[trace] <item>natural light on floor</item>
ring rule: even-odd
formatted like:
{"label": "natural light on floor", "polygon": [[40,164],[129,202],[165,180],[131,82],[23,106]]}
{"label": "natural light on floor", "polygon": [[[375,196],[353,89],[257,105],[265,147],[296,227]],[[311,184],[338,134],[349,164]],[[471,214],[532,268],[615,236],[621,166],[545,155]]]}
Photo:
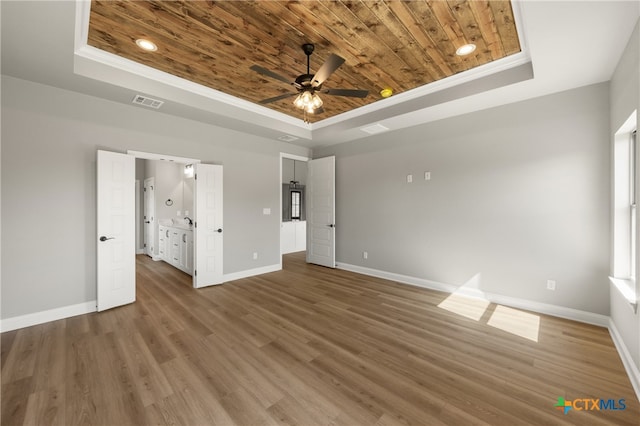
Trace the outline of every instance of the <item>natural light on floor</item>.
{"label": "natural light on floor", "polygon": [[488,325],[510,333],[533,341],[538,342],[540,316],[500,305],[497,305],[493,313],[487,323]]}
{"label": "natural light on floor", "polygon": [[[482,276],[479,272],[440,303],[438,307],[469,319],[476,321],[480,320],[489,307],[490,303],[489,298],[481,289],[481,281]],[[539,333],[540,319],[539,315],[534,314],[497,304],[487,323],[487,325],[538,343]]]}
{"label": "natural light on floor", "polygon": [[438,307],[473,320],[479,321],[486,310],[490,302],[486,300],[459,295],[453,293],[438,305]]}

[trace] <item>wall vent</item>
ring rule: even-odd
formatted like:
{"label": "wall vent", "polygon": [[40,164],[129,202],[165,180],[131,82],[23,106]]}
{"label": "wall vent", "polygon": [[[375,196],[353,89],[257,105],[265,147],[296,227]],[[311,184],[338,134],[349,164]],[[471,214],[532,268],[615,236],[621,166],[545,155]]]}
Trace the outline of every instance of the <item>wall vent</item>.
{"label": "wall vent", "polygon": [[279,137],[278,136],[278,140],[286,142],[291,142],[300,138],[289,135],[284,135]]}
{"label": "wall vent", "polygon": [[154,99],[141,95],[136,95],[133,100],[132,103],[156,109],[158,109],[163,105],[164,101],[162,101]]}

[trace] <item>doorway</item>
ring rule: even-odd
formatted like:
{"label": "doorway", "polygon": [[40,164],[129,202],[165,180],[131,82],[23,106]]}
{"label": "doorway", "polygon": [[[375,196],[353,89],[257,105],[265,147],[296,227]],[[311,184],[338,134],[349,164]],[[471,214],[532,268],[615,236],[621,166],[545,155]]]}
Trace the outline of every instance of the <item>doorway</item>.
{"label": "doorway", "polygon": [[280,158],[280,183],[281,213],[280,215],[281,221],[280,243],[281,263],[282,266],[282,258],[285,254],[305,252],[307,243],[306,200],[307,166],[308,158],[285,153],[281,153]]}
{"label": "doorway", "polygon": [[[197,181],[194,185],[193,197],[194,203],[193,247],[192,251],[194,264],[193,287],[198,288],[223,282],[222,259],[223,167],[219,165],[203,164],[199,160],[132,151],[125,154],[98,150],[97,155],[97,228],[98,233],[97,266],[97,286],[98,312],[135,301],[135,276],[136,232],[146,225],[143,220],[136,220],[135,173],[136,159],[161,160],[191,164]],[[158,240],[154,229],[151,233],[154,237],[153,252],[157,252]],[[154,183],[155,198],[158,202],[157,178]],[[154,220],[158,224],[157,202],[154,211]],[[166,203],[171,205],[171,199],[167,197]],[[131,251],[131,257],[125,255]]]}
{"label": "doorway", "polygon": [[154,186],[153,195],[155,201],[153,209],[155,224],[146,224],[149,231],[149,240],[154,243],[150,254],[154,260],[163,261],[192,276],[193,287],[198,288],[223,283],[223,165],[204,164],[197,159],[130,151],[128,155],[134,155],[137,160],[144,160],[145,166],[144,174],[146,179],[153,179]]}

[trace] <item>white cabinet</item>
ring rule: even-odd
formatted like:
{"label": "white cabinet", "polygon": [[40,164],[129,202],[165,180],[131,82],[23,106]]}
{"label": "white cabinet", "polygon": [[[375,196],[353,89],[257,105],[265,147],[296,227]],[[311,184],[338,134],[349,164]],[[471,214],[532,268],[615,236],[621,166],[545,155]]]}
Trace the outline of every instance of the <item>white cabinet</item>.
{"label": "white cabinet", "polygon": [[180,237],[180,264],[179,268],[192,275],[193,267],[193,231],[186,231],[182,230]]}
{"label": "white cabinet", "polygon": [[159,234],[158,245],[158,254],[161,260],[168,261],[169,257],[168,253],[169,241],[170,235],[168,226],[159,226],[159,231],[158,236]]}
{"label": "white cabinet", "polygon": [[184,229],[180,227],[166,226],[159,226],[159,253],[162,260],[183,271],[191,275],[193,274],[193,231],[190,229]]}
{"label": "white cabinet", "polygon": [[169,254],[170,258],[169,263],[177,267],[179,266],[180,262],[180,230],[175,228],[170,228],[170,244],[169,242],[170,247]]}
{"label": "white cabinet", "polygon": [[281,231],[281,254],[284,254],[306,250],[306,221],[290,221],[288,222],[282,222]]}

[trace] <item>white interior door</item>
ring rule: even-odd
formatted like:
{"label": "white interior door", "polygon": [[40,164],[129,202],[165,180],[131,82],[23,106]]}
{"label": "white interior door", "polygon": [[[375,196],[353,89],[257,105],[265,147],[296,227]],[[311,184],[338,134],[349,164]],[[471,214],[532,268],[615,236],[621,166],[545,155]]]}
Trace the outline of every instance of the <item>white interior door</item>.
{"label": "white interior door", "polygon": [[144,180],[144,234],[145,254],[154,258],[155,236],[155,182],[153,177]]}
{"label": "white interior door", "polygon": [[198,288],[223,283],[223,169],[222,165],[195,164],[195,226],[194,230],[195,250],[195,260],[193,281],[194,287]]}
{"label": "white interior door", "polygon": [[97,307],[99,311],[134,302],[135,298],[135,157],[124,154],[102,151],[97,151],[97,158]]}
{"label": "white interior door", "polygon": [[335,223],[335,156],[308,161],[307,200],[307,262],[329,267],[335,268],[335,235],[336,230]]}

